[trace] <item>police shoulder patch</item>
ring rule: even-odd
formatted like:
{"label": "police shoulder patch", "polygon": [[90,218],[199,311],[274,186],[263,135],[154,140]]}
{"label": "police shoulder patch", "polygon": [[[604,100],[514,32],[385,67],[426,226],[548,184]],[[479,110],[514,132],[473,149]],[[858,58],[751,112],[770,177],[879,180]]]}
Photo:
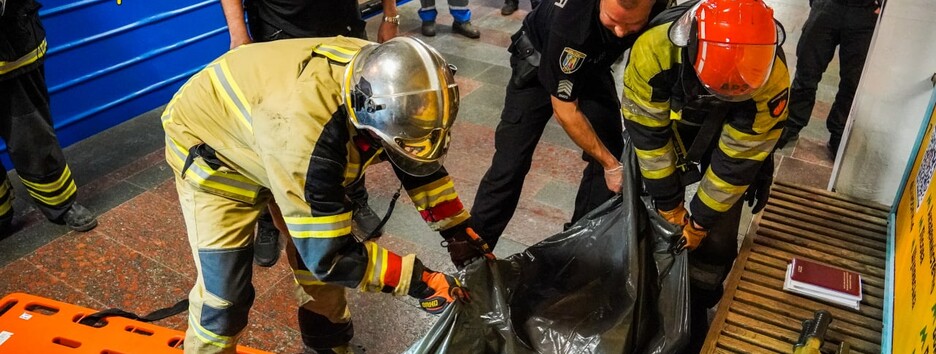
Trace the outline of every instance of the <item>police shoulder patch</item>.
{"label": "police shoulder patch", "polygon": [[563,73],[567,74],[571,74],[578,70],[584,62],[584,60],[587,55],[584,53],[569,47],[565,47],[560,57],[560,67]]}
{"label": "police shoulder patch", "polygon": [[767,105],[771,116],[775,118],[781,116],[786,109],[788,104],[789,96],[789,88],[785,88],[785,89],[776,95],[767,102]]}

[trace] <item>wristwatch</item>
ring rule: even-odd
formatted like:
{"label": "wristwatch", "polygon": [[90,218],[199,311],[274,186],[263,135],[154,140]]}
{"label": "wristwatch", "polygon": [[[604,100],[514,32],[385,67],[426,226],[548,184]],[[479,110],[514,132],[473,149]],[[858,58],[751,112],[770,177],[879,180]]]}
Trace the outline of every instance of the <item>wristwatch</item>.
{"label": "wristwatch", "polygon": [[400,21],[400,15],[397,15],[393,16],[384,16],[383,18],[383,22],[386,22],[399,25]]}

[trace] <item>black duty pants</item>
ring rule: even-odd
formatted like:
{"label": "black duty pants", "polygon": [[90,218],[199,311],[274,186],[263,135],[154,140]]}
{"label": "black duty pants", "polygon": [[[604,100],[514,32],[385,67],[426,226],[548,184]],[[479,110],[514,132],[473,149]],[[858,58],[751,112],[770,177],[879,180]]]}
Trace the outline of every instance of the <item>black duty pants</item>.
{"label": "black duty pants", "polygon": [[[52,124],[47,87],[45,82],[44,67],[40,65],[37,69],[22,73],[12,78],[0,78],[0,137],[6,143],[10,157],[17,172],[27,191],[43,214],[50,220],[59,220],[74,202],[77,194],[77,188],[67,165]],[[6,173],[0,173],[0,219],[12,217],[12,201],[13,193]]]}
{"label": "black duty pants", "polygon": [[[505,105],[495,133],[495,152],[492,164],[481,181],[471,211],[474,230],[493,247],[504,231],[518,204],[525,177],[530,169],[534,151],[552,114],[551,94],[533,77],[526,86],[520,87],[511,80],[506,89]],[[619,100],[616,93],[612,75],[610,71],[595,75],[592,80],[583,80],[578,85],[586,86],[579,96],[578,104],[595,130],[599,138],[612,154],[619,157],[623,150],[622,125]],[[605,183],[603,166],[585,153],[582,158],[589,163],[583,172],[575,203],[572,222],[576,221],[588,212],[613,196]],[[515,71],[524,63],[512,56],[511,65]]]}
{"label": "black duty pants", "polygon": [[791,89],[789,115],[786,128],[797,133],[808,124],[814,105],[818,83],[832,58],[836,47],[839,46],[840,72],[840,84],[826,122],[830,135],[830,147],[837,148],[840,142],[862,71],[877,19],[876,5],[866,6],[850,6],[839,0],[815,0],[803,29],[796,51],[797,57],[796,72]]}

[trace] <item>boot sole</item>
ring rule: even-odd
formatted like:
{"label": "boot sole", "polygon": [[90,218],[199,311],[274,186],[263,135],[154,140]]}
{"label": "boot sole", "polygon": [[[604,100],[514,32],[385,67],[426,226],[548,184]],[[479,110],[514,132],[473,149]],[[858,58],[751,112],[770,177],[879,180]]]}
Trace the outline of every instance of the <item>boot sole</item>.
{"label": "boot sole", "polygon": [[69,228],[75,231],[80,232],[86,232],[91,230],[98,226],[98,222],[95,218],[93,221],[87,224],[83,225],[67,225]]}

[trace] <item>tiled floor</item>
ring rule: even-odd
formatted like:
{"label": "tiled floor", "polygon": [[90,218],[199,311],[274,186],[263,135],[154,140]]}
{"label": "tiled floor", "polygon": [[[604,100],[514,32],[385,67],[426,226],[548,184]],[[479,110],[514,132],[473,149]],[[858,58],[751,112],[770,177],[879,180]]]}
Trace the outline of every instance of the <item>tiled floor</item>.
{"label": "tiled floor", "polygon": [[[84,234],[69,232],[64,227],[44,222],[18,185],[15,206],[22,229],[0,242],[0,296],[12,292],[25,292],[94,308],[119,307],[140,313],[170,305],[184,296],[194,280],[194,267],[190,257],[179,257],[189,252],[170,171],[162,159],[162,134],[156,110],[66,149],[73,172],[80,185],[79,201],[101,214],[99,228]],[[463,200],[469,208],[479,182],[493,154],[493,135],[504,99],[504,87],[509,75],[507,47],[510,35],[517,29],[530,3],[521,0],[522,10],[507,18],[499,15],[500,0],[472,1],[473,22],[483,32],[480,41],[451,35],[446,7],[440,0],[439,36],[425,39],[459,67],[458,77],[463,99],[452,148],[446,166],[454,177]],[[539,147],[518,210],[496,252],[500,256],[510,255],[556,232],[570,216],[578,177],[583,165],[579,151],[555,122],[549,124]],[[356,342],[365,346],[369,353],[399,353],[431,326],[432,317],[421,312],[410,299],[349,292],[357,331]],[[295,327],[295,312],[288,285],[291,280],[285,261],[270,269],[256,267],[254,281],[258,294],[243,344],[276,352],[298,352],[300,339]],[[814,119],[796,143],[780,152],[777,179],[824,188],[831,173],[832,160],[823,145],[827,137],[823,122],[837,83],[836,62],[822,83]],[[416,252],[433,269],[452,270],[438,235],[428,230],[405,196],[386,229],[388,234],[380,242],[401,253]],[[795,44],[808,9],[804,1],[772,0],[779,19],[785,24],[790,37],[784,46],[792,68],[795,64]],[[387,166],[376,166],[369,173],[368,184],[374,207],[382,214],[397,184]],[[403,34],[418,36],[417,1],[401,7]],[[178,316],[158,323],[169,328],[184,329],[184,317]],[[376,22],[370,21],[369,33],[376,33]],[[740,232],[747,230],[748,217]]]}

